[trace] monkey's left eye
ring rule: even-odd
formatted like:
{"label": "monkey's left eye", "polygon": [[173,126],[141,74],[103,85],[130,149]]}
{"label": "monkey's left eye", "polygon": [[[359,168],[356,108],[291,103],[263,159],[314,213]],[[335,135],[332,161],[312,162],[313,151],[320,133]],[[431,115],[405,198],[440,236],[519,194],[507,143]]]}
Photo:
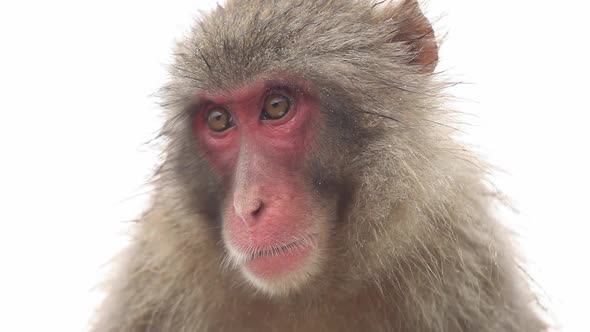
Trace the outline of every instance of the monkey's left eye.
{"label": "monkey's left eye", "polygon": [[282,118],[287,114],[290,109],[290,102],[289,98],[283,95],[277,94],[272,94],[267,96],[264,102],[261,118],[264,119],[276,120]]}

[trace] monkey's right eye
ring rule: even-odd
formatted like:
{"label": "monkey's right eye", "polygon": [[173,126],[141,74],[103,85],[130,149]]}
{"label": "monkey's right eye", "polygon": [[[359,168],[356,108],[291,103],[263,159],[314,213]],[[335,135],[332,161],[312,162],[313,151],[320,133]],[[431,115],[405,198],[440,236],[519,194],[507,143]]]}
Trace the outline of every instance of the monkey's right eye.
{"label": "monkey's right eye", "polygon": [[214,131],[219,132],[223,131],[227,129],[231,126],[231,116],[228,111],[221,107],[217,107],[210,109],[207,115],[207,123],[209,128]]}

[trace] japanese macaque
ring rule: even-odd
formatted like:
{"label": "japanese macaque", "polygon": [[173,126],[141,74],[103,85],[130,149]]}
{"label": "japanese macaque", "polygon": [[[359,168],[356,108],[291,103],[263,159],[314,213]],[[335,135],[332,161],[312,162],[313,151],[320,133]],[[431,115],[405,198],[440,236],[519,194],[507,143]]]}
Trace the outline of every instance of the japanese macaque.
{"label": "japanese macaque", "polygon": [[439,50],[433,29],[415,0],[395,1],[328,0],[234,0],[220,5],[199,20],[189,35],[178,44],[168,83],[160,91],[166,120],[161,133],[166,142],[164,159],[155,176],[152,200],[139,224],[92,329],[97,332],[170,331],[546,331],[546,325],[538,314],[538,303],[521,270],[507,230],[494,218],[494,207],[500,196],[486,181],[488,167],[454,138],[453,113],[445,104],[445,83],[435,73]]}

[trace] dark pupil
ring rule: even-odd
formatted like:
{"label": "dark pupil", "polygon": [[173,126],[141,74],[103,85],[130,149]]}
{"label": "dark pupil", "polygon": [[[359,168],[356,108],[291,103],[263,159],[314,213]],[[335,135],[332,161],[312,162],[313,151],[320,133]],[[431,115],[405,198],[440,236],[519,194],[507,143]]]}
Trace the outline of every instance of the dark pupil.
{"label": "dark pupil", "polygon": [[215,111],[213,117],[215,121],[221,121],[223,116],[221,112],[216,111],[216,113]]}
{"label": "dark pupil", "polygon": [[275,108],[279,107],[282,102],[282,100],[275,100],[274,102],[273,100],[272,107]]}

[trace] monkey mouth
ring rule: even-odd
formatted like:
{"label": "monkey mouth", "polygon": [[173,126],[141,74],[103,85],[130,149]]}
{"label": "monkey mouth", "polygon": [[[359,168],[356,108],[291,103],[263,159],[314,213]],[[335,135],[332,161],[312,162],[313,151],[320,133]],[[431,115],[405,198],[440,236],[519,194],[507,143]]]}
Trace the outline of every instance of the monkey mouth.
{"label": "monkey mouth", "polygon": [[316,245],[314,235],[308,235],[308,236],[301,238],[286,244],[267,248],[257,250],[247,255],[245,262],[252,261],[258,259],[262,257],[274,256],[278,256],[289,253],[289,252],[308,248]]}
{"label": "monkey mouth", "polygon": [[262,279],[272,278],[290,273],[296,271],[306,262],[308,257],[312,254],[317,246],[316,236],[312,235],[308,235],[294,241],[284,244],[261,249],[256,249],[252,250],[245,255],[243,263],[243,267],[247,270],[249,274]]}

